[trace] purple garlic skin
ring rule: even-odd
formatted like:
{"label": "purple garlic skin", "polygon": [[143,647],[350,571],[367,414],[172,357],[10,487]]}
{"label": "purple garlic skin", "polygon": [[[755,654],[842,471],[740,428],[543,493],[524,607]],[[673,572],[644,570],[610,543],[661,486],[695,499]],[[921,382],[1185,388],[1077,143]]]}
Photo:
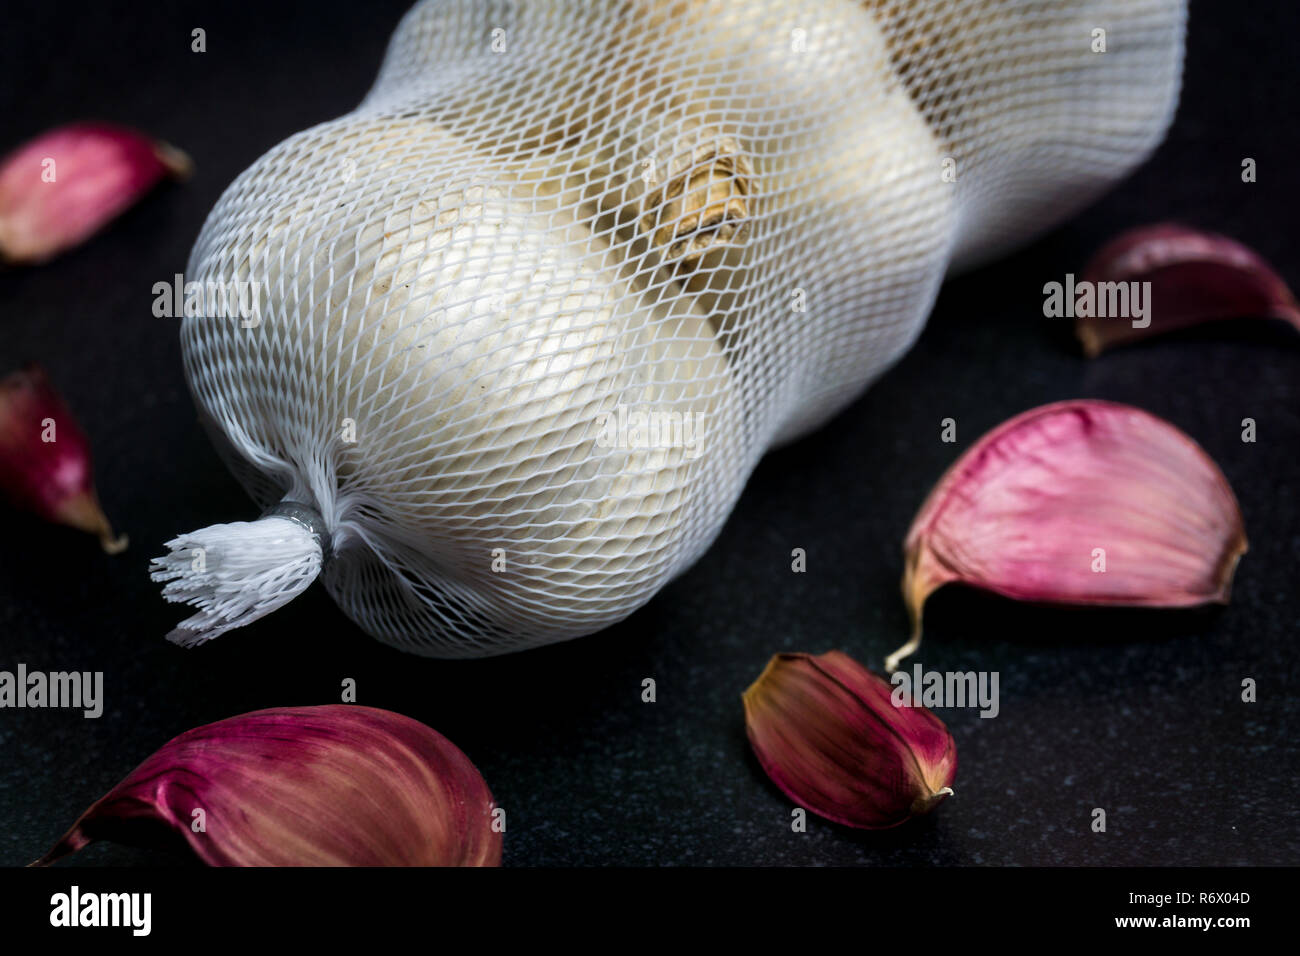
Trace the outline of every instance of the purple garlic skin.
{"label": "purple garlic skin", "polygon": [[950,794],[957,767],[956,746],[943,721],[922,706],[894,706],[892,685],[838,650],[819,655],[788,653],[773,655],[762,675],[743,693],[747,731],[754,752],[768,777],[797,805],[834,822],[860,829],[890,829],[931,810]]}
{"label": "purple garlic skin", "polygon": [[1247,545],[1242,516],[1232,489],[1218,467],[1190,437],[1161,419],[1131,406],[1095,400],[1071,400],[1036,408],[1015,417],[979,439],[946,473],[919,511],[905,540],[903,594],[913,621],[913,639],[886,660],[890,671],[919,645],[922,608],[928,596],[946,583],[957,582],[1019,600],[1048,604],[1175,608],[1228,601],[1234,570]]}
{"label": "purple garlic skin", "polygon": [[1172,223],[1135,228],[1116,238],[1097,252],[1084,270],[1083,280],[1092,284],[1150,282],[1149,311],[1145,323],[1136,324],[1122,317],[1079,317],[1074,328],[1087,356],[1094,357],[1107,349],[1156,335],[1219,320],[1250,318],[1270,318],[1286,321],[1300,331],[1300,307],[1285,282],[1262,256],[1234,239]]}
{"label": "purple garlic skin", "polygon": [[352,704],[261,710],[202,726],[172,739],[87,810],[37,865],[47,865],[101,838],[133,843],[143,832],[161,830],[182,838],[201,861],[212,866],[495,866],[500,864],[503,837],[492,795],[477,769],[459,749],[426,725],[392,712]]}
{"label": "purple garlic skin", "polygon": [[96,536],[105,551],[113,555],[127,548],[127,538],[115,536],[101,507],[94,484],[90,446],[84,432],[40,366],[32,364],[0,380],[0,494],[16,507],[35,514],[50,522],[66,525]]}
{"label": "purple garlic skin", "polygon": [[193,167],[188,157],[179,150],[125,127],[98,122],[81,122],[55,128],[22,145],[0,161],[0,259],[17,264],[39,264],[83,242],[133,204],[165,177],[186,178]]}

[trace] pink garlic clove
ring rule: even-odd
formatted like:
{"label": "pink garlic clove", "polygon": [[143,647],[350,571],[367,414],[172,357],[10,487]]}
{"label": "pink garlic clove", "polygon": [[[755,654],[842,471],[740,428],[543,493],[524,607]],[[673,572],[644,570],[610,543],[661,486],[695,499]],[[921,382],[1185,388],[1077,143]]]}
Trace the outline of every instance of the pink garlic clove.
{"label": "pink garlic clove", "polygon": [[92,462],[88,439],[40,366],[32,364],[0,380],[0,492],[16,507],[36,514],[51,522],[67,525],[98,537],[105,552],[117,555],[127,547],[127,536],[116,537],[99,503],[93,479]]}
{"label": "pink garlic clove", "polygon": [[889,672],[920,645],[922,606],[929,595],[948,582],[958,582],[1019,600],[1050,604],[1180,608],[1227,600],[1235,566],[1248,547],[1237,499],[1220,470],[1190,437],[1166,422],[1132,406],[1093,400],[1071,400],[1040,407],[1015,417],[981,438],[951,467],[926,500],[906,536],[903,592],[913,623],[913,638],[885,661]]}
{"label": "pink garlic clove", "polygon": [[1100,283],[1150,282],[1146,326],[1136,325],[1127,317],[1082,317],[1076,320],[1076,333],[1088,357],[1094,357],[1113,346],[1212,321],[1237,318],[1271,318],[1283,320],[1300,329],[1300,309],[1285,282],[1262,257],[1236,240],[1172,223],[1131,229],[1103,247],[1086,266],[1082,279],[1096,287]]}
{"label": "pink garlic clove", "polygon": [[500,864],[503,837],[492,795],[477,769],[459,749],[423,723],[389,711],[351,704],[261,710],[198,727],[169,741],[90,808],[36,865],[47,865],[102,838],[130,843],[160,829],[182,838],[199,859],[210,866],[495,866]]}
{"label": "pink garlic clove", "polygon": [[193,168],[190,160],[183,152],[127,128],[101,123],[77,123],[56,128],[22,145],[0,162],[0,259],[25,264],[40,263],[84,241],[155,186],[165,175],[184,179]]}
{"label": "pink garlic clove", "polygon": [[838,650],[819,655],[774,654],[760,678],[743,693],[747,731],[754,752],[767,775],[796,804],[834,822],[855,828],[878,829],[893,827],[932,809],[951,793],[957,765],[955,743],[941,720],[922,706],[895,706],[892,685]]}

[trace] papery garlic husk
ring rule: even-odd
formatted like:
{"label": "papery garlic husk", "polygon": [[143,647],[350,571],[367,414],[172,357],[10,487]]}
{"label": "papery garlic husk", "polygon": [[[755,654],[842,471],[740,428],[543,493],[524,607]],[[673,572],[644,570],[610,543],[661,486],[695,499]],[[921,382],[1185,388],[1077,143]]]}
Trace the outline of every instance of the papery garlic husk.
{"label": "papery garlic husk", "polygon": [[40,366],[32,364],[0,380],[0,493],[18,508],[99,537],[103,550],[113,555],[127,548],[127,536],[116,536],[101,507],[94,484],[90,447],[86,436]]}
{"label": "papery garlic husk", "polygon": [[894,706],[892,685],[841,652],[831,651],[818,656],[799,653],[774,654],[759,679],[744,692],[747,732],[757,759],[773,782],[799,806],[842,825],[865,829],[891,828],[929,811],[951,793],[957,765],[955,742],[941,720],[922,706]]}
{"label": "papery garlic husk", "polygon": [[1247,546],[1241,512],[1230,486],[1218,467],[1190,437],[1161,419],[1131,406],[1095,400],[1071,400],[1039,407],[1015,417],[981,438],[955,463],[927,498],[906,536],[903,593],[913,621],[913,639],[885,661],[889,672],[919,645],[922,607],[929,594],[948,582],[959,582],[1018,600],[1052,604],[1174,608],[1228,601],[1233,570]]}
{"label": "papery garlic husk", "polygon": [[134,203],[166,176],[183,178],[189,175],[193,164],[183,152],[126,127],[88,122],[67,125],[48,131],[18,148],[0,163],[0,259],[27,264],[40,263],[84,241]]}
{"label": "papery garlic husk", "polygon": [[1176,224],[1168,223],[1131,229],[1103,247],[1087,265],[1082,278],[1097,288],[1103,283],[1150,283],[1145,315],[1136,326],[1131,316],[1081,317],[1076,320],[1076,333],[1090,358],[1113,346],[1214,321],[1238,318],[1269,318],[1284,321],[1300,330],[1300,307],[1283,279],[1260,255],[1234,239]]}
{"label": "papery garlic husk", "polygon": [[183,839],[202,862],[214,866],[498,866],[503,839],[490,790],[470,760],[448,740],[420,722],[392,712],[352,704],[260,710],[199,727],[171,740],[86,811],[71,829],[36,865],[47,865],[101,838],[136,844],[144,834],[166,834]]}

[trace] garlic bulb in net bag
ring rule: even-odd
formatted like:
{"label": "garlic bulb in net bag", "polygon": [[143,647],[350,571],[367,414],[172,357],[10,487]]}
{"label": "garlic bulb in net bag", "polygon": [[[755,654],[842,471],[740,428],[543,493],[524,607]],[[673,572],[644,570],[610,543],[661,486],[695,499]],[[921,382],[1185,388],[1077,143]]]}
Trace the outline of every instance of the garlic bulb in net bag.
{"label": "garlic bulb in net bag", "polygon": [[399,24],[373,90],[353,113],[290,137],[238,177],[211,212],[188,262],[187,281],[256,290],[251,314],[186,316],[181,331],[186,374],[205,425],[262,515],[178,536],[152,567],[168,598],[198,607],[169,637],[194,645],[274,611],[319,578],[342,610],[370,635],[411,652],[440,657],[488,656],[592,633],[636,610],[710,545],[763,452],[812,430],[851,402],[916,340],[945,273],[976,264],[1057,223],[1128,172],[1160,142],[1178,96],[1185,12],[1183,0],[606,0],[424,0]]}

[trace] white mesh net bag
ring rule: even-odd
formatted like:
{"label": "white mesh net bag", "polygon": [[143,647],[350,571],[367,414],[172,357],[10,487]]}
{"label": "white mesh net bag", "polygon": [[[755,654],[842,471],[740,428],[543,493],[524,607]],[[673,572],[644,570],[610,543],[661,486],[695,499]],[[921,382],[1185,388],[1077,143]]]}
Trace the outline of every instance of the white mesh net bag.
{"label": "white mesh net bag", "polygon": [[209,288],[252,288],[255,310],[186,316],[181,331],[188,380],[206,425],[263,516],[179,536],[152,568],[167,597],[199,608],[170,638],[196,645],[285,604],[319,576],[336,602],[365,632],[408,651],[439,657],[487,656],[591,633],[632,613],[709,546],[764,451],[816,427],[855,398],[915,341],[946,272],[985,259],[1060,221],[1129,171],[1159,143],[1177,100],[1185,16],[1183,0],[605,0],[425,0],[398,27],[375,87],[355,112],[288,138],[235,180],[211,214],[191,255],[186,279]]}

